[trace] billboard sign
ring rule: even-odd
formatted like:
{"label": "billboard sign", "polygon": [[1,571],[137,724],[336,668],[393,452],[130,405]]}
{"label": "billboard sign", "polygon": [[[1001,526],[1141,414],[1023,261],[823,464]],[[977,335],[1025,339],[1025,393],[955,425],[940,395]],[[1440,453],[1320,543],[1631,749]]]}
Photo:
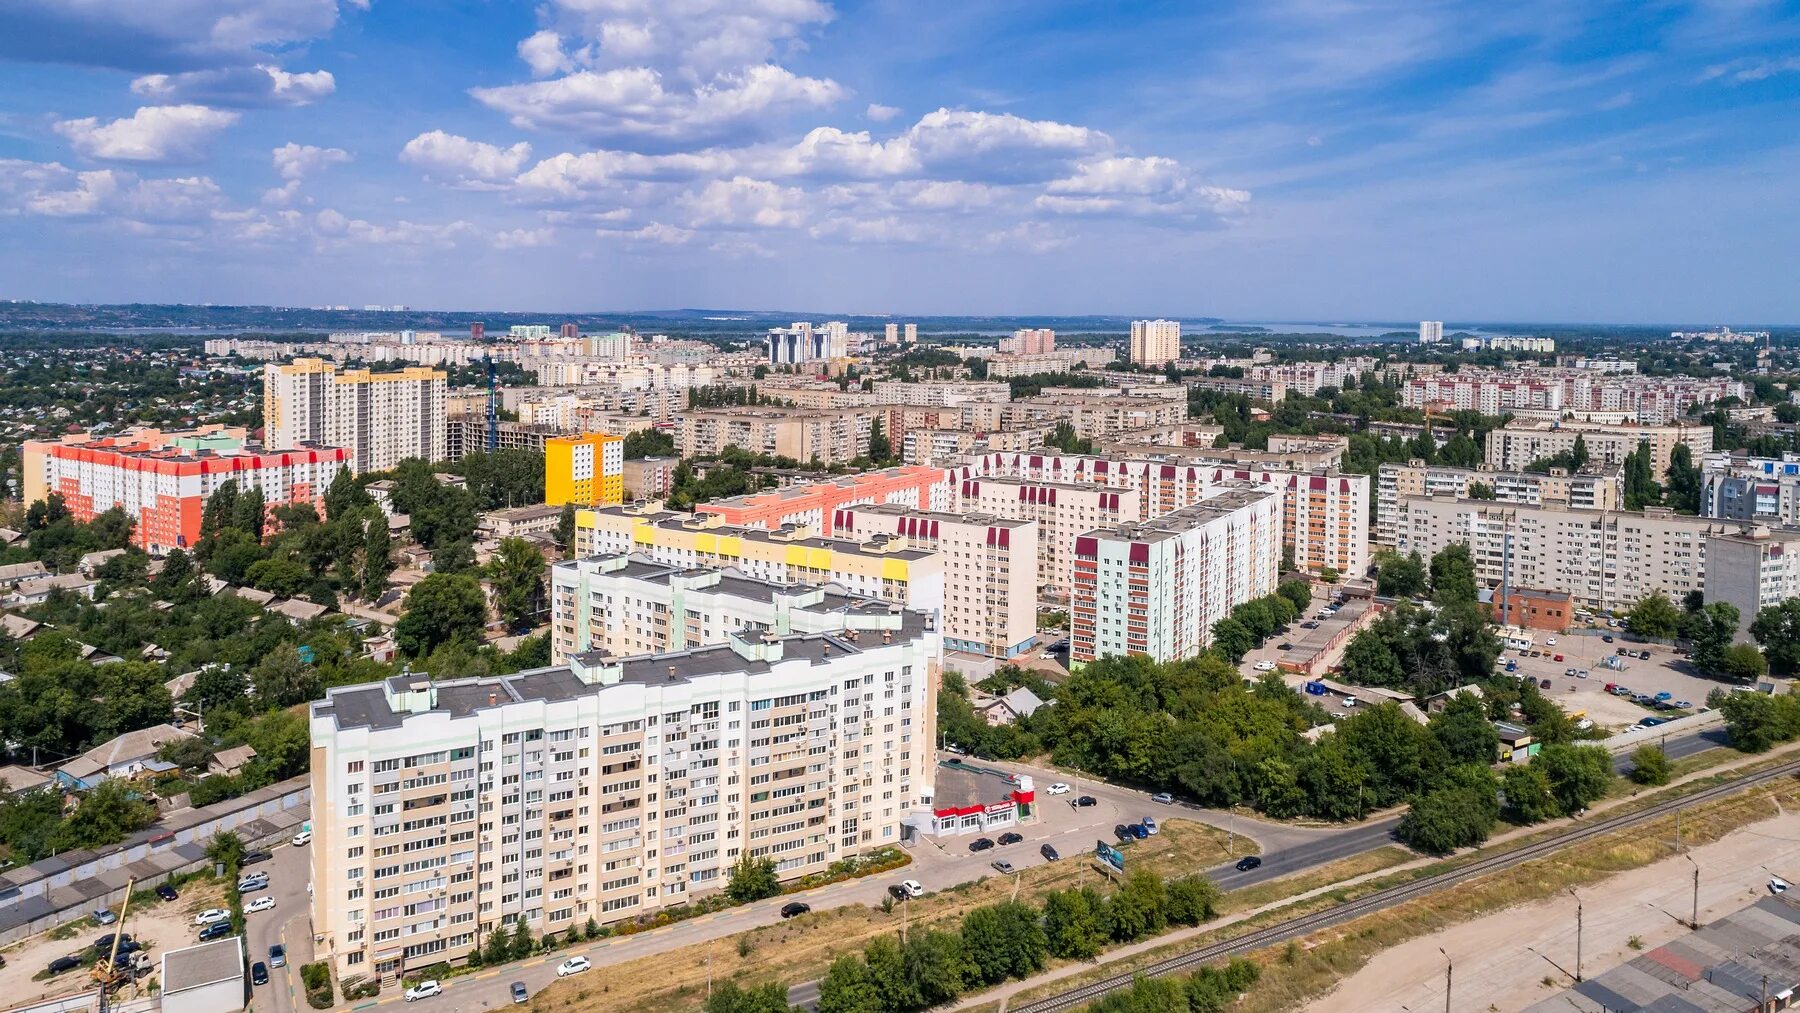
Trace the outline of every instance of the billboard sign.
{"label": "billboard sign", "polygon": [[1120,850],[1107,842],[1097,839],[1094,853],[1096,860],[1114,872],[1122,875],[1124,871],[1123,866],[1123,856]]}

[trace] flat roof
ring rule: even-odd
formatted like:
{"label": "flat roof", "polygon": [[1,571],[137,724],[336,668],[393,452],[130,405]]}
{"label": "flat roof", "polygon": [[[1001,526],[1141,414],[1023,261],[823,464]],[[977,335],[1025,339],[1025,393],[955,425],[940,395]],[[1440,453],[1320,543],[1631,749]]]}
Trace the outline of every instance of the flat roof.
{"label": "flat roof", "polygon": [[241,936],[232,936],[210,942],[165,952],[162,959],[163,971],[162,991],[165,996],[175,992],[234,979],[243,980],[244,964]]}

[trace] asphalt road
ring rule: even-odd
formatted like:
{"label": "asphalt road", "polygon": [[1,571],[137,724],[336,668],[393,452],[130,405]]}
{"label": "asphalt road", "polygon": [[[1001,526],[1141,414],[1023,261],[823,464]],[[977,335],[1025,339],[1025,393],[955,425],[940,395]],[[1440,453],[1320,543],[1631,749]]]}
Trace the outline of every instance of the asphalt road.
{"label": "asphalt road", "polygon": [[272,849],[273,860],[247,867],[247,871],[268,871],[271,885],[265,890],[244,895],[245,904],[261,896],[273,896],[277,903],[273,910],[246,915],[246,962],[268,962],[269,947],[281,942],[287,950],[287,965],[283,968],[270,968],[270,983],[254,987],[252,1001],[258,1010],[285,1013],[306,1009],[298,968],[311,959],[310,898],[307,889],[310,873],[309,856],[306,848],[294,848],[284,843]]}

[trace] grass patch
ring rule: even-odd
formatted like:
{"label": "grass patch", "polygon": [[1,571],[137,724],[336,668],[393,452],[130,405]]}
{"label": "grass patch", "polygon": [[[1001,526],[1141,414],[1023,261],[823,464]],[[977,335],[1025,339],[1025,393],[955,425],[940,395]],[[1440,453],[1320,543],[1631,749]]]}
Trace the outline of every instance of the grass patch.
{"label": "grass patch", "polygon": [[[608,966],[603,986],[569,980],[549,986],[532,999],[532,1009],[544,1011],[593,1009],[597,1000],[609,1013],[645,1013],[696,1008],[704,1001],[709,958],[715,983],[729,979],[747,987],[773,980],[793,984],[821,977],[837,955],[860,952],[870,938],[900,931],[904,919],[910,931],[934,928],[955,931],[968,910],[1013,898],[1016,878],[995,873],[970,883],[944,888],[912,902],[909,915],[896,903],[888,913],[879,907],[856,904],[826,909],[707,943],[695,944]],[[1239,835],[1230,854],[1226,853],[1227,832],[1193,821],[1173,817],[1152,837],[1123,846],[1129,869],[1147,868],[1173,879],[1256,851],[1254,844]],[[1051,891],[1104,882],[1086,854],[1070,854],[1061,861],[1022,869],[1017,875],[1017,899],[1037,905]]]}

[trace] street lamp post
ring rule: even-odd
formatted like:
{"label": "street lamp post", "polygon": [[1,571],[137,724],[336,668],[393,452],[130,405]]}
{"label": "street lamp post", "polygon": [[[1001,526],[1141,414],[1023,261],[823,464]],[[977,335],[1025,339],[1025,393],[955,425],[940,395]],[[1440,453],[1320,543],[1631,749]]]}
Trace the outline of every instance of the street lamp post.
{"label": "street lamp post", "polygon": [[1446,1013],[1451,1013],[1452,1002],[1451,998],[1452,992],[1452,983],[1453,963],[1446,950],[1440,946],[1440,952],[1446,959],[1446,980],[1445,1009]]}
{"label": "street lamp post", "polygon": [[1582,941],[1583,907],[1581,900],[1572,887],[1568,892],[1577,902],[1577,926],[1575,976],[1575,980],[1578,984],[1583,981],[1582,966]]}
{"label": "street lamp post", "polygon": [[1698,895],[1700,872],[1697,862],[1692,858],[1691,854],[1684,853],[1684,857],[1688,859],[1693,866],[1693,895],[1691,916],[1688,924],[1691,929],[1698,930]]}

